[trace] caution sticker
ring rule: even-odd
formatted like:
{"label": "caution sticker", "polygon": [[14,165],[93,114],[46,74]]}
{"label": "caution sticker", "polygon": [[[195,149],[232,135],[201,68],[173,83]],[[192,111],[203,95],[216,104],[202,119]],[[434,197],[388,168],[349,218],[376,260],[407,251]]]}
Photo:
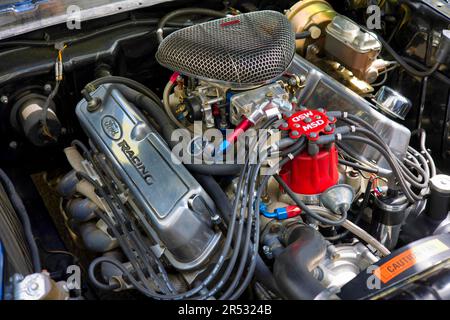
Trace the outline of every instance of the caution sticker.
{"label": "caution sticker", "polygon": [[398,275],[411,268],[416,264],[421,262],[431,257],[449,249],[444,243],[437,239],[434,239],[415,246],[401,253],[382,265],[374,271],[374,274],[385,284]]}

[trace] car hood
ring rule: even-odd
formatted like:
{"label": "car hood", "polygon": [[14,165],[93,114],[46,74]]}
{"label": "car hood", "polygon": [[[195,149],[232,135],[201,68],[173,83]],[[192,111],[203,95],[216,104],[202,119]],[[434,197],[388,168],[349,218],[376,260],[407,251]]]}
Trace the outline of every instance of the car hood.
{"label": "car hood", "polygon": [[0,40],[29,32],[53,25],[65,23],[68,29],[76,29],[82,25],[80,22],[140,8],[147,7],[157,4],[172,1],[170,0],[25,0],[21,1],[7,0],[0,0]]}

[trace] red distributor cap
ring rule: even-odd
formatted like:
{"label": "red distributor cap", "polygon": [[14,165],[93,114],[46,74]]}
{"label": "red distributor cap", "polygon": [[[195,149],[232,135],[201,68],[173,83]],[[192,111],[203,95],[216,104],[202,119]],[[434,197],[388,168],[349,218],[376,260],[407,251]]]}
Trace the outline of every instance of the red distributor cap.
{"label": "red distributor cap", "polygon": [[333,124],[336,122],[336,118],[329,118],[325,112],[321,111],[321,109],[317,110],[313,110],[305,109],[294,114],[287,119],[287,126],[281,127],[280,130],[290,130],[289,136],[294,139],[299,138],[304,135],[310,140],[314,141],[318,139],[320,134],[331,134],[334,132],[334,128]]}

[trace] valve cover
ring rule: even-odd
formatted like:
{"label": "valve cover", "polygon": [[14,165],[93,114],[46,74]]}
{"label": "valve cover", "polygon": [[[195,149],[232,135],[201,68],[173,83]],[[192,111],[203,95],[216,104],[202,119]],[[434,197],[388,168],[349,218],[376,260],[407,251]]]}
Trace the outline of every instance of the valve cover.
{"label": "valve cover", "polygon": [[82,126],[99,151],[106,156],[113,170],[129,190],[131,195],[129,201],[133,202],[137,208],[135,215],[147,234],[156,234],[158,243],[164,251],[165,256],[177,269],[184,270],[196,268],[208,258],[220,240],[220,234],[213,231],[208,213],[193,211],[189,205],[190,200],[200,196],[213,209],[215,204],[182,164],[176,164],[172,161],[171,152],[166,144],[155,130],[147,124],[143,117],[123,96],[120,91],[113,86],[107,85],[98,88],[91,96],[102,99],[101,107],[93,112],[88,111],[86,100],[81,101],[76,108],[76,113]]}

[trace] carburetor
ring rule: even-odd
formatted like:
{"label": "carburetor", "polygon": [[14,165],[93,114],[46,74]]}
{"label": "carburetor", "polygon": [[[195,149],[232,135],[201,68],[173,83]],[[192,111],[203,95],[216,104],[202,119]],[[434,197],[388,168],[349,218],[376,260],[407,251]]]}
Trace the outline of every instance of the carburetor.
{"label": "carburetor", "polygon": [[[191,91],[185,100],[188,112],[190,122],[199,121],[203,121],[207,128],[211,128],[215,127],[215,120],[213,107],[224,103],[226,99],[226,93],[228,89],[227,87],[211,83],[200,81],[199,86],[197,86],[195,90]],[[223,114],[220,115],[223,122]],[[219,107],[217,110],[221,110]]]}
{"label": "carburetor", "polygon": [[262,105],[269,103],[275,108],[281,108],[282,111],[288,112],[293,108],[289,101],[289,93],[286,91],[282,82],[279,81],[259,88],[234,95],[231,99],[231,106],[230,119],[232,124],[236,125],[240,123],[243,117],[249,118],[255,123],[257,119],[251,119],[257,117],[259,113],[258,110]]}
{"label": "carburetor", "polygon": [[[186,118],[190,124],[196,121],[202,121],[208,129],[215,127],[214,107],[222,105],[226,99],[226,92],[230,89],[223,85],[212,82],[204,81],[200,81],[194,88],[190,88],[184,84],[183,77],[176,73],[175,72],[168,84],[169,89],[165,91],[169,91],[171,86],[173,86],[175,91],[171,94],[165,93],[165,103],[168,109],[174,111],[177,120],[182,120]],[[216,108],[220,111],[221,124],[226,122],[224,119],[223,108]]]}

